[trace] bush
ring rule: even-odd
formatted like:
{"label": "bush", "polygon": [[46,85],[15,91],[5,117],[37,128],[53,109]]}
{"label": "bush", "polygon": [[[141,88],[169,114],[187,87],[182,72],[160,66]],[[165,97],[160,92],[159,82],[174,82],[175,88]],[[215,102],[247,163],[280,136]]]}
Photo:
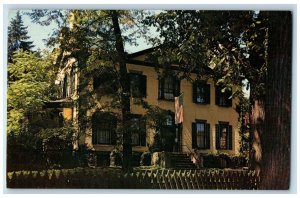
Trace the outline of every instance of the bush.
{"label": "bush", "polygon": [[239,156],[230,156],[226,154],[222,153],[220,154],[215,155],[213,154],[206,154],[202,155],[203,161],[203,167],[208,168],[239,168],[247,166],[246,160],[245,157]]}
{"label": "bush", "polygon": [[72,136],[75,132],[73,128],[70,124],[66,123],[64,127],[57,128],[43,129],[41,131],[39,135],[42,140],[42,147],[44,159],[46,160],[46,163],[49,168],[71,168],[75,166],[73,165],[77,165],[76,160],[75,162],[74,155],[72,149]]}

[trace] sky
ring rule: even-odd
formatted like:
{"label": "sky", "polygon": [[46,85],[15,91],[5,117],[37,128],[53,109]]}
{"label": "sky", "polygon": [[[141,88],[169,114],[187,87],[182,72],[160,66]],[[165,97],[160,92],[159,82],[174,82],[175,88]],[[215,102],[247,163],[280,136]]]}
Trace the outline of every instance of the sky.
{"label": "sky", "polygon": [[[54,24],[52,24],[48,26],[42,26],[31,22],[29,16],[25,15],[22,15],[22,19],[24,23],[25,26],[27,26],[28,34],[31,38],[29,40],[34,42],[35,48],[34,46],[34,50],[37,50],[38,48],[42,49],[46,48],[45,44],[42,40],[48,38],[51,33],[55,27],[58,27]],[[16,16],[17,10],[9,10],[9,21]],[[9,23],[8,24],[9,26]]]}
{"label": "sky", "polygon": [[[32,23],[29,16],[22,14],[22,12],[27,11],[25,10],[20,10],[21,12],[22,18],[23,21],[25,26],[27,26],[28,34],[31,38],[29,40],[34,42],[35,48],[34,46],[33,50],[41,49],[41,50],[46,48],[45,42],[42,40],[48,38],[49,36],[57,26],[54,22],[48,26],[42,26],[38,24]],[[152,47],[152,45],[146,43],[149,43],[144,39],[139,37],[138,41],[138,45],[136,46],[125,44],[125,50],[130,53],[131,53],[145,49]],[[10,20],[16,16],[17,10],[9,10],[8,15],[9,22]],[[153,28],[149,33],[153,35],[157,35],[157,34]],[[9,25],[9,24],[10,23],[6,24]]]}

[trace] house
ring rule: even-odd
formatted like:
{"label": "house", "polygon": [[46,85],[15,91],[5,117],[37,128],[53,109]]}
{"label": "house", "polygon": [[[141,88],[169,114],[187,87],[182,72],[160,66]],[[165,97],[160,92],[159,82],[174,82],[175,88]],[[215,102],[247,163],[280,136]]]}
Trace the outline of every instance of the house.
{"label": "house", "polygon": [[[131,82],[131,105],[132,121],[139,129],[132,132],[132,148],[133,152],[141,153],[149,151],[149,147],[153,144],[155,134],[159,132],[164,151],[188,153],[194,152],[195,150],[201,153],[226,153],[230,155],[235,155],[239,153],[239,131],[238,114],[235,109],[238,103],[237,99],[231,97],[231,91],[222,92],[222,88],[215,85],[215,83],[211,78],[207,81],[196,81],[192,83],[185,79],[180,81],[172,76],[166,76],[159,78],[154,66],[144,59],[149,51],[148,49],[128,55],[127,67]],[[84,134],[80,141],[74,140],[74,149],[78,149],[78,144],[83,143],[89,148],[97,152],[110,153],[115,147],[116,142],[117,118],[108,110],[101,108],[107,98],[99,97],[95,94],[89,97],[96,103],[86,111],[86,116],[91,120],[85,129]],[[66,64],[61,68],[57,79],[57,83],[61,88],[59,99],[52,101],[49,106],[60,109],[65,119],[73,121],[75,127],[78,127],[79,111],[76,101],[78,100],[78,81],[80,73],[77,66],[78,63],[75,58],[69,58]],[[159,130],[149,127],[140,121],[141,116],[145,114],[145,110],[140,106],[134,104],[134,98],[141,97],[150,104],[169,111],[164,125]],[[182,125],[175,125],[174,120],[174,97],[179,95],[183,92],[183,100],[184,118]],[[89,89],[101,91],[99,84],[100,79],[95,78],[90,80]],[[192,73],[191,78],[195,80],[196,76]]]}

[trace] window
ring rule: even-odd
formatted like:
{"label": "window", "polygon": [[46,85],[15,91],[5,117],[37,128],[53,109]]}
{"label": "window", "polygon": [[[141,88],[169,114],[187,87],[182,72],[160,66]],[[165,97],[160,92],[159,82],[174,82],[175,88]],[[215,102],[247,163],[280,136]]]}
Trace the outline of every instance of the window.
{"label": "window", "polygon": [[180,82],[177,78],[169,76],[168,76],[159,80],[159,94],[158,92],[159,99],[172,100],[174,100],[174,97],[178,96],[180,93]]}
{"label": "window", "polygon": [[74,68],[72,68],[70,74],[70,95],[72,95],[75,91],[75,73]]}
{"label": "window", "polygon": [[99,93],[104,94],[102,95],[115,93],[118,89],[118,85],[116,76],[117,76],[113,68],[106,66],[108,67],[100,67],[102,68],[98,70],[100,71],[95,71],[93,74],[93,89]]}
{"label": "window", "polygon": [[129,73],[130,83],[131,96],[134,97],[146,97],[146,90],[147,80],[147,76],[141,74],[135,73]]}
{"label": "window", "polygon": [[196,122],[193,122],[192,125],[192,148],[205,149],[210,149],[210,124],[206,123],[206,121],[202,120],[196,120]]}
{"label": "window", "polygon": [[105,113],[97,112],[93,115],[92,120],[92,136],[93,144],[115,144],[116,142],[116,131],[117,121],[116,117],[113,114],[109,113]]}
{"label": "window", "polygon": [[216,125],[216,148],[222,150],[231,150],[232,148],[232,126],[225,122],[218,122],[220,123]]}
{"label": "window", "polygon": [[210,85],[205,83],[195,82],[193,85],[193,101],[194,103],[203,104],[209,104],[210,102]]}
{"label": "window", "polygon": [[227,90],[224,92],[222,92],[222,87],[218,86],[216,86],[216,105],[226,107],[231,107],[232,105],[232,98],[231,100],[232,95],[232,91]]}
{"label": "window", "polygon": [[63,90],[62,97],[65,98],[69,97],[70,93],[70,86],[69,88],[70,81],[69,83],[70,79],[67,74],[66,74],[63,81]]}
{"label": "window", "polygon": [[174,152],[174,151],[178,152],[180,142],[178,141],[180,140],[179,133],[179,126],[176,126],[175,123],[174,117],[175,117],[173,112],[169,111],[168,112],[166,115],[166,116],[161,124],[162,124],[159,129],[159,131],[162,149],[163,151]]}
{"label": "window", "polygon": [[131,135],[132,139],[132,145],[135,146],[146,146],[146,126],[145,122],[141,119],[141,116],[137,115],[132,115],[132,117],[130,120]]}

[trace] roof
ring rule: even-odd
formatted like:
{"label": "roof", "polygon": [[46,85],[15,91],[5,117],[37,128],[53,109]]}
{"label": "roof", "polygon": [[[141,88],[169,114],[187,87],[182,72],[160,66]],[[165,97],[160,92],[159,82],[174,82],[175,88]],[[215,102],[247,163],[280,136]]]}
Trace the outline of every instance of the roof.
{"label": "roof", "polygon": [[146,54],[154,51],[156,47],[152,47],[152,48],[145,49],[134,53],[128,54],[128,56],[126,57],[130,58],[134,58],[139,56],[144,55]]}
{"label": "roof", "polygon": [[[153,67],[154,67],[158,66],[148,61],[142,60],[136,60],[135,58],[139,56],[141,56],[152,52],[158,47],[153,47],[151,48],[145,49],[131,54],[127,55],[127,63],[138,65]],[[212,73],[213,71],[214,70],[207,66],[208,67],[204,67],[207,73]],[[171,66],[171,69],[178,70],[178,67],[174,66]],[[191,72],[194,73],[196,73],[196,71]]]}

